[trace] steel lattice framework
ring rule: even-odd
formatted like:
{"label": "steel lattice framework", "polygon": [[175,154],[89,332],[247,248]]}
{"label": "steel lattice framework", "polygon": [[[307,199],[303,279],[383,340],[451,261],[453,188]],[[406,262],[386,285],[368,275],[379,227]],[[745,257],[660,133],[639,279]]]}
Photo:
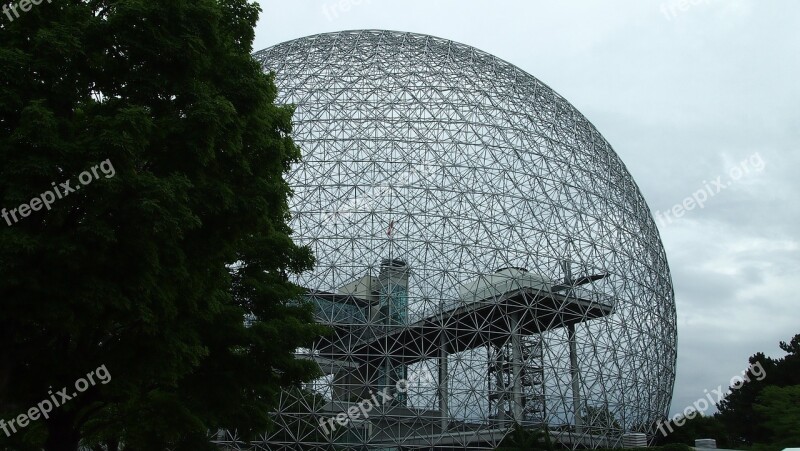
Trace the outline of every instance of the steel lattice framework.
{"label": "steel lattice framework", "polygon": [[[554,438],[572,447],[616,445],[625,431],[654,432],[654,423],[667,413],[674,381],[676,353],[676,315],[670,273],[659,235],[643,197],[621,160],[591,123],[552,89],[513,65],[469,46],[429,36],[389,31],[351,31],[317,35],[280,44],[255,54],[267,72],[274,72],[281,103],[296,104],[294,139],[303,150],[303,160],[288,175],[295,192],[291,202],[295,240],[312,248],[318,260],[316,269],[297,278],[317,307],[318,320],[332,326],[334,333],[297,355],[318,362],[325,376],[301,389],[286,392],[274,418],[280,428],[243,448],[264,449],[493,449],[513,423],[549,429]],[[237,440],[229,434],[218,441],[233,447]]]}

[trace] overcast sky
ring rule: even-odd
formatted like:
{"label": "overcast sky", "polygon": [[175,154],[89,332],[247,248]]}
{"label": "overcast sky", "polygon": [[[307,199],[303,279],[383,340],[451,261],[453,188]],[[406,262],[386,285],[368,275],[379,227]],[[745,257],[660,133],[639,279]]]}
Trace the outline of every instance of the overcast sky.
{"label": "overcast sky", "polygon": [[[672,272],[678,311],[678,374],[671,412],[676,413],[744,370],[749,356],[760,350],[772,356],[783,355],[777,344],[800,332],[800,314],[796,286],[800,265],[800,203],[797,198],[800,177],[800,1],[726,0],[531,1],[303,0],[283,1],[259,0],[264,11],[256,35],[255,51],[310,34],[353,29],[387,29],[428,34],[464,43],[500,57],[540,79],[576,106],[612,144],[637,182],[657,220]],[[694,194],[700,201],[706,192],[703,208],[664,215]]]}

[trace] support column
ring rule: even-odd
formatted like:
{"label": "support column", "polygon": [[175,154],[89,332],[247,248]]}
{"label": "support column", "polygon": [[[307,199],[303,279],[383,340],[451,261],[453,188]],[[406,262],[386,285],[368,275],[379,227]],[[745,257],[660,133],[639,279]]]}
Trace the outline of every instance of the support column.
{"label": "support column", "polygon": [[[448,360],[447,339],[444,324],[444,318],[442,318],[442,328],[440,332],[439,347],[439,364],[438,387],[439,401],[441,420],[441,431],[446,431],[449,425],[449,417],[448,365]],[[440,306],[443,315],[444,306],[442,302]]]}
{"label": "support column", "polygon": [[502,348],[493,347],[493,360],[490,364],[494,365],[495,389],[496,401],[498,420],[502,425],[506,419],[506,397],[508,389],[504,376],[505,366],[505,354],[502,353]]}
{"label": "support column", "polygon": [[574,323],[567,326],[568,334],[570,361],[570,367],[572,387],[574,421],[576,433],[581,433],[583,428],[582,424],[580,393],[580,374],[577,359],[576,333]]}
{"label": "support column", "polygon": [[522,384],[522,366],[523,362],[521,344],[521,335],[518,329],[519,313],[515,313],[511,315],[512,336],[512,368],[513,400],[512,411],[513,421],[518,424],[522,424],[523,401]]}

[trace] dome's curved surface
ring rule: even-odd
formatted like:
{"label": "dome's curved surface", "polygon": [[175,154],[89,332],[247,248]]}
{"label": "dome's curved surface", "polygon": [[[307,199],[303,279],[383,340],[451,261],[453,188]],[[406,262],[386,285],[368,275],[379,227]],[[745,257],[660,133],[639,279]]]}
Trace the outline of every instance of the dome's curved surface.
{"label": "dome's curved surface", "polygon": [[[667,413],[675,376],[676,320],[673,292],[666,256],[647,205],[625,166],[594,126],[560,95],[521,69],[472,47],[435,37],[390,31],[350,31],[317,35],[280,44],[255,54],[266,71],[275,71],[280,103],[296,104],[293,135],[304,156],[288,177],[293,189],[291,225],[297,242],[311,246],[318,260],[316,269],[299,277],[298,282],[316,292],[320,318],[337,327],[337,338],[318,345],[313,354],[327,376],[312,384],[322,401],[294,403],[289,395],[277,418],[284,430],[268,439],[272,443],[310,442],[367,443],[378,447],[451,445],[492,447],[511,421],[548,425],[557,437],[573,444],[604,445],[600,437],[616,439],[628,430],[654,433],[653,424]],[[393,391],[392,400],[348,420],[347,427],[323,420],[401,379],[409,379],[408,390]],[[309,424],[297,423],[297,412],[313,410]],[[309,426],[321,423],[335,432]]]}

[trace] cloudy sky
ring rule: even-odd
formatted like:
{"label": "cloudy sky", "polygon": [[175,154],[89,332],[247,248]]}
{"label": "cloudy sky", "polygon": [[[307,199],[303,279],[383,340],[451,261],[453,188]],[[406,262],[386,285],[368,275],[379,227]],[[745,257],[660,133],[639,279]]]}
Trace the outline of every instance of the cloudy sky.
{"label": "cloudy sky", "polygon": [[[295,38],[323,32],[369,28],[417,32],[454,40],[484,50],[512,63],[543,81],[575,105],[614,146],[637,182],[657,219],[673,274],[678,314],[678,375],[671,413],[676,413],[719,385],[724,386],[747,366],[747,357],[759,351],[780,357],[779,343],[800,332],[800,313],[794,284],[800,280],[800,203],[797,198],[800,182],[800,101],[800,2],[748,0],[505,1],[359,0],[259,0],[264,11],[256,34],[256,51]],[[693,195],[702,200],[705,191],[704,207],[665,215]]]}

